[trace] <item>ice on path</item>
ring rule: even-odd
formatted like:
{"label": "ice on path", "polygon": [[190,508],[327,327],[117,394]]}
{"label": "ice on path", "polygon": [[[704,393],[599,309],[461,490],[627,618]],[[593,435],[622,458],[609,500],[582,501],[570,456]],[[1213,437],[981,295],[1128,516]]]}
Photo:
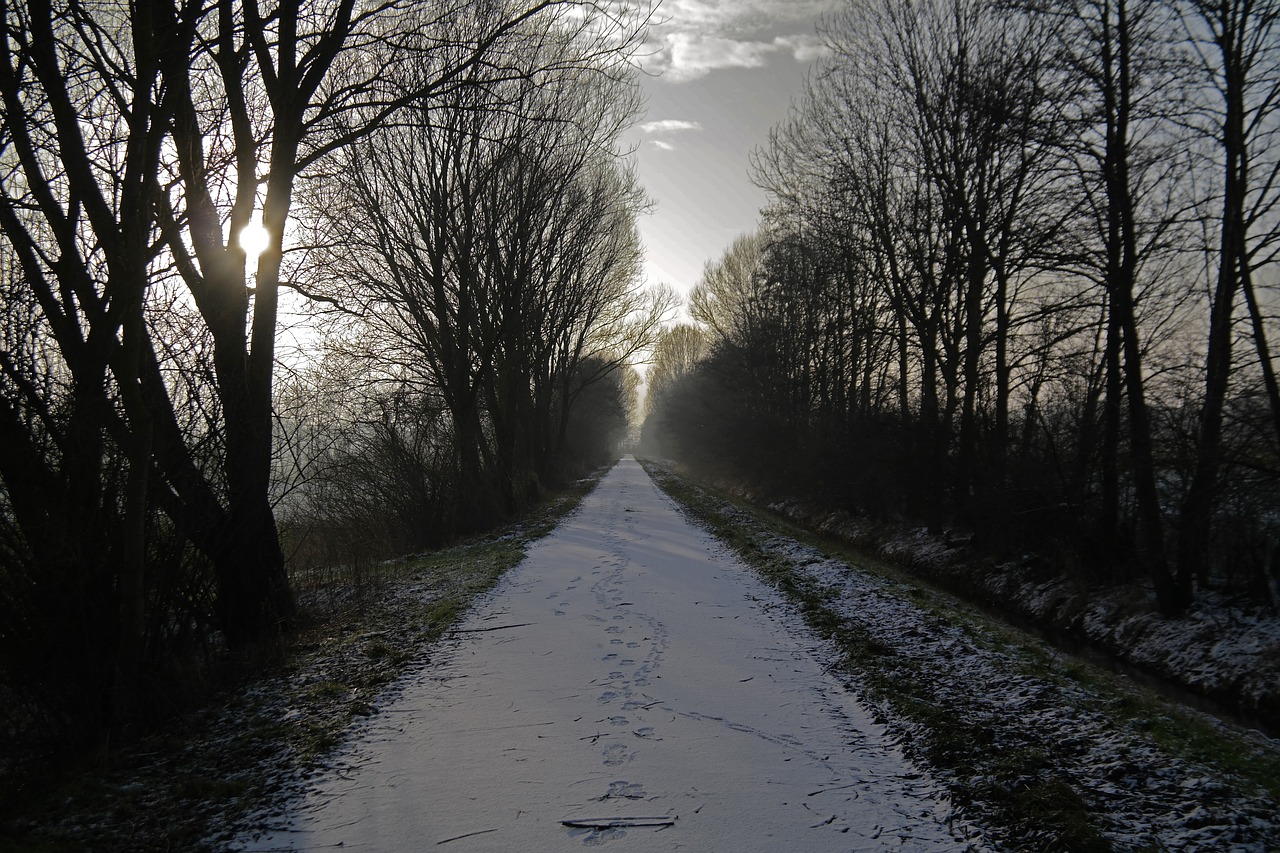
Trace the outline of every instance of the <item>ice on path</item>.
{"label": "ice on path", "polygon": [[781,600],[714,540],[688,523],[629,456],[612,470],[572,517],[530,549],[527,557],[454,633],[455,641],[403,684],[339,756],[340,769],[319,780],[288,818],[288,827],[241,847],[245,850],[454,851],[549,851],[603,845],[618,851],[766,851],[957,850],[967,845],[948,825],[952,810],[936,783],[910,765],[858,703],[827,675],[814,656],[818,644]]}

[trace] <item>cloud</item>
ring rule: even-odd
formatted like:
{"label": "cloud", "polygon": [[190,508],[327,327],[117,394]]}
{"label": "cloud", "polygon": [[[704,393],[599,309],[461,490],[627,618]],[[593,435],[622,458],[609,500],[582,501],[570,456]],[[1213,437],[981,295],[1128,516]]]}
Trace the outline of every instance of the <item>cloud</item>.
{"label": "cloud", "polygon": [[714,70],[729,68],[758,68],[766,63],[768,55],[776,49],[773,45],[761,42],[748,42],[713,36],[704,36],[682,33],[672,34],[668,44],[669,67],[668,73],[674,82],[681,82],[702,77]]}
{"label": "cloud", "polygon": [[[704,128],[701,123],[694,121],[674,119],[666,119],[645,122],[639,126],[639,130],[646,135],[664,137],[670,137],[677,134],[700,131]],[[663,151],[674,151],[676,148],[675,144],[667,139],[650,139],[649,142],[655,147]]]}
{"label": "cloud", "polygon": [[702,130],[702,126],[699,122],[673,119],[665,119],[646,122],[640,125],[640,130],[647,134],[668,134],[689,131],[697,131]]}
{"label": "cloud", "polygon": [[827,55],[830,51],[824,42],[815,35],[792,35],[775,38],[774,43],[780,48],[791,52],[795,60],[799,63],[810,63]]}
{"label": "cloud", "polygon": [[842,0],[664,0],[660,12],[664,26],[680,30],[735,36],[758,35],[759,31],[780,28],[790,28],[798,25],[809,31],[820,16],[838,7]]}
{"label": "cloud", "polygon": [[702,36],[685,33],[672,33],[645,63],[649,70],[662,74],[669,82],[680,83],[702,78],[713,71],[732,68],[759,68],[765,66],[774,55],[788,53],[799,63],[811,62],[825,54],[826,48],[816,36],[794,35],[776,37],[769,41],[745,41],[713,36]]}
{"label": "cloud", "polygon": [[[698,79],[720,69],[763,67],[776,56],[789,54],[798,62],[809,63],[823,54],[822,42],[811,32],[818,18],[835,7],[839,0],[667,0],[662,9],[665,18],[652,28],[643,65],[669,82],[680,83]],[[806,33],[796,33],[797,28],[806,29]]]}

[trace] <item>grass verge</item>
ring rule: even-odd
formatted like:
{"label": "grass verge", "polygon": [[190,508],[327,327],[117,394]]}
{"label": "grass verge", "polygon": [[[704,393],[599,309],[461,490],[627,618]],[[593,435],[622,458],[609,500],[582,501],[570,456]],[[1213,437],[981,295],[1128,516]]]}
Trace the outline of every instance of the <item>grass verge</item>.
{"label": "grass verge", "polygon": [[1105,720],[1116,732],[1137,732],[1162,755],[1215,769],[1233,784],[1280,795],[1280,751],[1133,686],[1099,668],[1061,654],[1036,639],[967,606],[901,570],[796,527],[768,513],[678,477],[665,468],[645,462],[646,471],[686,511],[791,600],[816,632],[832,641],[839,654],[839,673],[902,737],[905,750],[935,771],[962,810],[975,815],[996,841],[1016,849],[1092,851],[1113,849],[1106,815],[1097,809],[1097,797],[1082,784],[1072,765],[1082,759],[1075,746],[1035,736],[980,709],[964,706],[963,691],[945,690],[934,662],[902,655],[892,640],[874,633],[833,601],[834,592],[799,570],[793,559],[769,544],[776,536],[797,541],[882,580],[887,590],[922,610],[927,619],[960,631],[971,642],[1009,659],[1011,672],[1059,686],[1078,703],[1078,713]]}

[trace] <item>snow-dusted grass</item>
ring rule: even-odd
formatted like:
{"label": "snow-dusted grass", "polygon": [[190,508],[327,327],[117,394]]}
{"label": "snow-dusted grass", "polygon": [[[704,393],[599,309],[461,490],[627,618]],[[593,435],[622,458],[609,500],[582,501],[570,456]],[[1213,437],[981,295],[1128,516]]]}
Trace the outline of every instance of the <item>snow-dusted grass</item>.
{"label": "snow-dusted grass", "polygon": [[1263,602],[1231,597],[1216,589],[1199,589],[1190,611],[1178,619],[1161,615],[1149,583],[1089,574],[1079,567],[1073,572],[1058,571],[1034,554],[996,562],[968,547],[971,537],[960,531],[903,527],[789,500],[770,503],[769,511],[834,541],[851,544],[868,554],[874,554],[1013,619],[1052,635],[1056,640],[1111,659],[1134,673],[1274,735],[1280,734],[1280,612]]}
{"label": "snow-dusted grass", "polygon": [[199,710],[137,744],[87,760],[85,766],[66,772],[20,805],[0,795],[0,853],[82,853],[86,851],[194,851],[222,849],[229,838],[272,812],[313,774],[323,769],[332,751],[352,722],[371,713],[376,698],[409,667],[424,660],[435,641],[465,613],[472,600],[523,558],[527,545],[550,532],[595,484],[589,480],[538,509],[533,516],[499,533],[443,550],[387,562],[357,585],[348,573],[335,569],[324,583],[305,584],[298,590],[304,625],[292,638],[285,665],[240,680]]}
{"label": "snow-dusted grass", "polygon": [[1174,705],[1000,623],[892,567],[861,558],[650,466],[650,473],[700,521],[728,543],[798,604],[811,625],[832,637],[842,656],[835,664],[853,690],[877,710],[910,755],[932,767],[977,824],[1002,847],[1032,850],[1223,850],[1262,851],[1280,849],[1280,744]]}
{"label": "snow-dusted grass", "polygon": [[805,628],[795,609],[721,544],[691,524],[631,458],[622,460],[558,530],[529,549],[527,558],[453,630],[430,666],[413,671],[382,698],[376,715],[353,731],[335,758],[335,770],[318,777],[272,832],[236,848],[259,851],[345,849],[408,853],[437,845],[476,851],[553,851],[606,844],[620,851],[850,851],[987,849],[926,772],[909,760],[825,666],[833,651]]}
{"label": "snow-dusted grass", "polygon": [[[876,711],[905,752],[925,765],[999,849],[1280,851],[1280,746],[1177,707],[1008,628],[893,567],[863,560],[695,488],[684,493],[707,524],[792,597],[811,623],[830,635],[838,652],[831,669]],[[472,595],[518,560],[530,538],[548,532],[569,505],[500,537],[382,567],[382,581],[363,590],[332,584],[307,591],[317,621],[298,638],[287,668],[242,685],[180,725],[73,777],[23,814],[0,825],[0,851],[163,850],[219,849],[223,839],[254,824],[252,808],[266,811],[332,761],[331,748],[401,672],[435,658],[430,642],[465,609]]]}

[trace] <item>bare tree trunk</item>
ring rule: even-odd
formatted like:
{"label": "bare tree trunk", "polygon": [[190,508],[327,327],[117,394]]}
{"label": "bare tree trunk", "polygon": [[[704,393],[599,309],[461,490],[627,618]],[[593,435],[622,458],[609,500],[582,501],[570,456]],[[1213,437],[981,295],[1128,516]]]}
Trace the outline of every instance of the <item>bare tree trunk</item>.
{"label": "bare tree trunk", "polygon": [[980,368],[983,339],[983,289],[986,278],[986,267],[976,247],[970,246],[964,300],[965,330],[965,347],[963,365],[964,394],[961,406],[959,465],[960,470],[961,506],[968,512],[974,512],[979,497],[976,493],[981,479],[979,450],[979,435],[977,403],[980,392]]}
{"label": "bare tree trunk", "polygon": [[119,629],[116,659],[116,680],[112,705],[113,722],[118,725],[132,716],[139,691],[141,673],[145,658],[146,599],[145,576],[147,561],[146,535],[150,504],[149,485],[152,474],[153,426],[140,384],[144,329],[143,296],[144,270],[139,269],[138,288],[123,327],[122,344],[120,355],[121,397],[130,421],[128,438],[123,444],[128,466],[123,504],[123,528],[120,532],[120,554],[117,587],[119,599]]}
{"label": "bare tree trunk", "polygon": [[1250,24],[1250,2],[1227,1],[1200,5],[1200,15],[1213,32],[1221,59],[1223,119],[1218,142],[1224,155],[1223,188],[1218,273],[1211,304],[1210,323],[1205,372],[1205,398],[1199,424],[1196,468],[1178,520],[1178,582],[1184,596],[1190,596],[1195,579],[1204,579],[1208,572],[1210,535],[1220,469],[1223,413],[1232,372],[1235,300],[1248,259],[1245,206],[1248,189],[1248,151],[1245,122],[1247,77],[1252,59],[1244,54],[1246,31]]}
{"label": "bare tree trunk", "polygon": [[1107,193],[1107,285],[1110,309],[1114,314],[1114,326],[1122,341],[1124,382],[1128,405],[1131,462],[1136,502],[1138,555],[1150,575],[1161,611],[1171,615],[1183,612],[1190,601],[1175,586],[1165,551],[1162,513],[1157,485],[1150,419],[1145,397],[1145,383],[1134,300],[1138,263],[1137,226],[1130,175],[1131,161],[1130,123],[1132,118],[1131,88],[1132,78],[1130,21],[1125,0],[1118,0],[1112,40],[1105,48],[1114,52],[1106,63],[1108,74],[1104,94],[1107,130],[1104,170]]}
{"label": "bare tree trunk", "polygon": [[1124,332],[1124,370],[1130,425],[1130,451],[1138,517],[1138,552],[1145,568],[1150,573],[1160,609],[1167,615],[1176,615],[1184,611],[1190,602],[1176,585],[1165,554],[1163,524],[1155,473],[1154,455],[1149,414],[1146,404],[1144,384],[1141,371],[1141,350],[1138,340],[1131,294],[1121,287],[1116,290],[1116,306],[1120,313],[1119,323]]}
{"label": "bare tree trunk", "polygon": [[1247,264],[1242,271],[1241,288],[1247,304],[1253,329],[1253,335],[1270,407],[1273,428],[1278,442],[1280,440],[1280,382],[1278,382],[1274,363],[1265,333],[1265,321],[1261,314],[1254,289],[1251,271]]}
{"label": "bare tree trunk", "polygon": [[1100,523],[1103,540],[1109,551],[1118,545],[1120,509],[1119,458],[1120,454],[1121,416],[1124,396],[1121,365],[1121,353],[1123,346],[1123,335],[1119,322],[1119,313],[1110,307],[1113,299],[1107,298],[1106,333],[1103,358],[1104,381],[1102,409],[1102,440],[1100,460],[1101,514]]}
{"label": "bare tree trunk", "polygon": [[[1009,400],[1011,392],[1011,370],[1008,353],[1009,341],[1012,329],[1008,299],[1008,277],[1002,269],[997,269],[995,298],[996,310],[995,335],[995,426],[991,444],[993,450],[990,475],[991,490],[996,500],[1003,501],[1007,495],[1008,473],[1008,458],[1011,441],[1009,415]],[[997,509],[1003,514],[1004,510],[1002,506]]]}

